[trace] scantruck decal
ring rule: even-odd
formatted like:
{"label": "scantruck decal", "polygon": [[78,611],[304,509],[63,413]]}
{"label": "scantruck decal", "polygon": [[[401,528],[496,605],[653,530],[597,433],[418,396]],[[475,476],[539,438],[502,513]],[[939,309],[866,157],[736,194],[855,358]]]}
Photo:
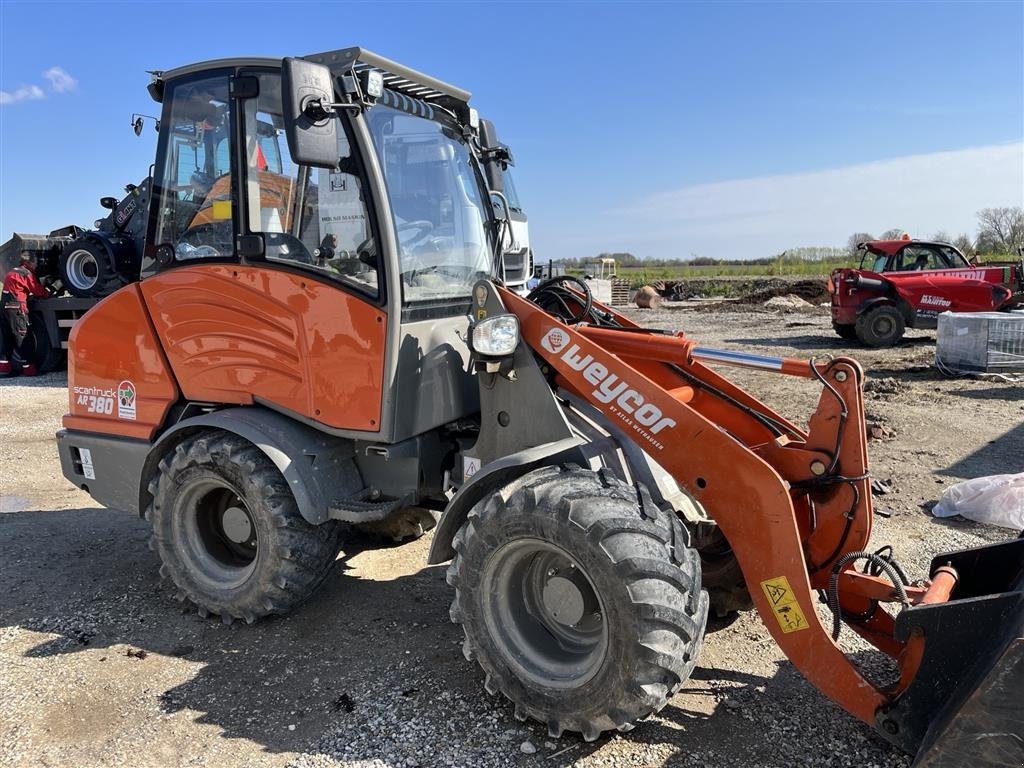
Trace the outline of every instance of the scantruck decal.
{"label": "scantruck decal", "polygon": [[548,351],[558,355],[573,370],[581,373],[585,381],[594,387],[591,394],[616,417],[659,449],[665,446],[654,436],[666,429],[676,426],[676,421],[665,416],[659,407],[647,401],[640,392],[601,363],[594,360],[592,355],[583,353],[576,343],[569,344],[570,338],[567,332],[559,328],[552,328],[541,338],[541,346]]}

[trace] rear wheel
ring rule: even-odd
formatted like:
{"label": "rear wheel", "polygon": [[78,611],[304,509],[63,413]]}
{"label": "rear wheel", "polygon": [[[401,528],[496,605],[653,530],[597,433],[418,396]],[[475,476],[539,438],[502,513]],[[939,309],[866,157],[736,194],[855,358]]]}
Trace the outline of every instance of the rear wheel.
{"label": "rear wheel", "polygon": [[59,273],[66,289],[76,297],[89,298],[97,298],[106,296],[118,289],[126,282],[117,271],[114,261],[114,254],[99,240],[88,237],[84,237],[71,243],[65,247],[59,258]]}
{"label": "rear wheel", "polygon": [[22,354],[27,360],[35,365],[38,373],[44,374],[65,366],[65,355],[64,350],[51,344],[42,314],[31,312],[28,333],[22,345]]}
{"label": "rear wheel", "polygon": [[516,717],[541,720],[556,737],[566,730],[577,731],[590,741],[610,729],[628,730],[634,721],[659,710],[692,672],[702,642],[708,607],[707,594],[702,590],[699,559],[677,517],[657,509],[647,492],[622,482],[609,472],[548,467],[531,473],[484,500],[474,508],[453,542],[456,552],[447,577],[456,590],[450,617],[464,628],[466,658],[476,658],[485,673],[488,693],[501,692],[514,703]]}
{"label": "rear wheel", "polygon": [[885,347],[894,345],[902,336],[905,329],[905,322],[902,314],[897,307],[890,305],[882,305],[869,310],[859,317],[855,327],[857,338],[866,345],[872,347]]}
{"label": "rear wheel", "polygon": [[856,326],[852,324],[841,324],[833,323],[833,327],[836,333],[842,338],[848,340],[852,340],[857,338]]}
{"label": "rear wheel", "polygon": [[314,527],[302,518],[286,480],[261,450],[239,437],[223,432],[188,438],[160,462],[158,477],[149,485],[153,500],[145,513],[154,530],[151,545],[162,559],[160,573],[177,585],[179,599],[188,599],[198,606],[200,614],[217,614],[227,623],[236,618],[252,621],[269,614],[284,614],[311,595],[327,575],[338,551],[338,530],[334,521]]}

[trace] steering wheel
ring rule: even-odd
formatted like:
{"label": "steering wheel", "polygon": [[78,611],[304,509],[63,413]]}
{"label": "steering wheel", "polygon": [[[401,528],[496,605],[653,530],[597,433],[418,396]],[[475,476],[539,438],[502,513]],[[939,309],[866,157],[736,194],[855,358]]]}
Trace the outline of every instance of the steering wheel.
{"label": "steering wheel", "polygon": [[432,231],[434,227],[433,223],[427,220],[415,220],[396,225],[396,234],[411,230],[417,230],[417,235],[411,238],[409,241],[402,243],[403,246],[408,247],[422,241]]}
{"label": "steering wheel", "polygon": [[187,230],[178,240],[178,245],[184,244],[193,248],[206,248],[214,250],[216,254],[205,253],[204,256],[222,255],[221,248],[226,245],[229,253],[233,251],[232,236],[232,225],[230,221],[214,222],[200,224]]}

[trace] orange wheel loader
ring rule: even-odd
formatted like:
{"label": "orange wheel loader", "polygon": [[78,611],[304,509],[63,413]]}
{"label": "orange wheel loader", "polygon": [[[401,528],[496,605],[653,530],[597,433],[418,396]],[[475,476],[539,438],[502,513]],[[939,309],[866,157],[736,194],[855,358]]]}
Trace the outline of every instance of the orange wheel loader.
{"label": "orange wheel loader", "polygon": [[[565,276],[547,280],[524,299],[500,284],[502,251],[512,240],[501,175],[512,155],[469,105],[470,93],[357,47],[298,58],[217,60],[156,74],[149,90],[162,109],[141,279],[99,302],[74,328],[70,344],[69,411],[57,439],[65,477],[107,506],[134,511],[150,521],[163,575],[204,614],[249,621],[287,611],[310,595],[328,572],[347,526],[406,523],[417,532],[438,520],[428,562],[450,562],[451,618],[465,629],[464,654],[479,661],[487,690],[510,698],[517,714],[592,740],[659,710],[687,679],[698,660],[708,611],[753,606],[791,662],[826,695],[928,766],[1021,765],[1024,674],[1024,539],[937,556],[926,579],[911,581],[886,550],[869,551],[872,511],[860,366],[850,358],[806,362],[704,348],[682,334],[643,329],[592,298],[585,284]],[[821,389],[820,402],[804,430],[719,374],[722,366],[746,366],[806,379]],[[891,658],[900,672],[891,680],[870,679],[835,642],[844,625]]]}

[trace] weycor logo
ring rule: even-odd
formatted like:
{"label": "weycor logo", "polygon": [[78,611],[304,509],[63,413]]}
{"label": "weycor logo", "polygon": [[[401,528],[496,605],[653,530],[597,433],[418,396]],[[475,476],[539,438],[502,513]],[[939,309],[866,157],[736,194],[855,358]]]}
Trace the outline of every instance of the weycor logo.
{"label": "weycor logo", "polygon": [[552,328],[541,340],[542,347],[548,351],[556,354],[560,352],[561,350],[569,340],[569,336],[565,331],[559,328]]}
{"label": "weycor logo", "polygon": [[657,447],[664,448],[662,444],[652,436],[667,428],[676,426],[675,420],[665,417],[661,409],[654,404],[646,401],[642,394],[600,362],[595,361],[592,355],[582,353],[579,346],[574,343],[568,345],[569,337],[563,329],[554,328],[543,337],[540,344],[548,351],[557,354],[564,348],[559,357],[572,369],[582,373],[583,378],[594,387],[592,394],[598,401],[608,406],[615,415]]}

